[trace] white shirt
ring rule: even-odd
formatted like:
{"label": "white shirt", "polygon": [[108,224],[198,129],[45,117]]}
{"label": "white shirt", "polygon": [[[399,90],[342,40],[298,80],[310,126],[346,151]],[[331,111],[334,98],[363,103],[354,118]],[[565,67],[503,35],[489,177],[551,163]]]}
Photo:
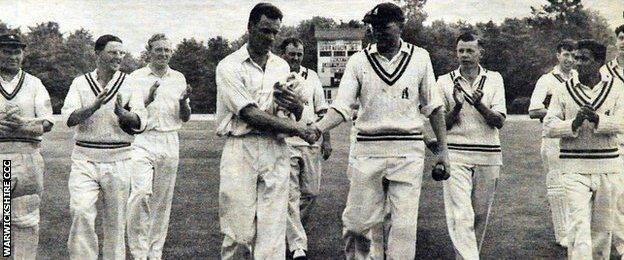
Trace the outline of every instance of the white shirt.
{"label": "white shirt", "polygon": [[361,152],[371,155],[392,156],[419,153],[423,152],[414,150],[415,145],[405,145],[405,141],[422,141],[423,115],[427,117],[437,108],[441,107],[442,103],[438,93],[435,89],[435,78],[428,51],[401,40],[400,52],[390,60],[381,55],[374,44],[350,57],[341,80],[336,98],[331,107],[338,111],[347,122],[352,116],[354,107],[359,103],[358,117],[355,123],[357,134],[356,154]]}
{"label": "white shirt", "polygon": [[285,82],[290,73],[290,68],[287,62],[279,57],[269,52],[264,70],[250,58],[247,48],[247,43],[238,50],[221,60],[216,68],[217,100],[216,112],[217,132],[218,136],[241,136],[255,130],[245,122],[239,118],[241,110],[246,107],[252,105],[257,107],[261,110],[274,115],[276,111],[276,107],[273,102],[274,83],[279,82]]}
{"label": "white shirt", "polygon": [[65,122],[74,111],[93,104],[97,96],[105,88],[110,90],[104,104],[92,115],[81,123],[73,127],[75,132],[74,137],[76,141],[72,155],[72,159],[108,162],[128,159],[132,150],[130,146],[135,137],[126,133],[120,128],[117,117],[114,113],[115,103],[118,95],[122,95],[122,102],[129,107],[131,111],[137,114],[140,120],[140,128],[134,130],[141,132],[145,130],[147,119],[147,112],[144,106],[144,99],[138,87],[130,85],[131,80],[127,74],[117,71],[105,87],[99,86],[97,80],[97,70],[75,78],[70,87],[61,112]]}
{"label": "white shirt", "polygon": [[183,74],[168,67],[166,73],[161,77],[154,74],[149,66],[147,66],[137,70],[129,75],[132,80],[131,84],[133,88],[140,88],[143,96],[146,100],[148,98],[151,86],[158,81],[160,85],[156,91],[154,100],[146,108],[148,112],[146,131],[157,131],[161,132],[176,131],[180,129],[182,125],[182,121],[179,116],[180,110],[180,105],[179,100],[187,85],[186,80]]}
{"label": "white shirt", "polygon": [[[307,124],[316,122],[319,118],[318,113],[329,108],[325,99],[322,84],[316,72],[302,66],[298,74],[305,80],[300,84],[301,92],[301,96],[304,101],[304,106],[301,117],[300,122]],[[309,143],[298,137],[291,137],[286,139],[287,143],[294,146],[309,146]],[[321,141],[321,139],[312,146],[318,147]]]}
{"label": "white shirt", "polygon": [[[615,81],[620,81],[618,82],[624,83],[624,67],[620,66],[617,60],[617,58],[616,58],[601,67],[600,71],[604,80],[608,80],[611,77],[615,79]],[[624,150],[624,134],[620,134],[619,136],[621,148],[623,148]]]}
{"label": "white shirt", "polygon": [[[5,111],[8,106],[18,106],[21,110],[20,115],[28,119],[44,119],[52,123],[52,108],[49,95],[45,87],[37,77],[20,70],[16,76],[11,81],[6,81],[0,76],[0,111]],[[0,133],[0,153],[9,152],[26,152],[31,151],[40,147],[41,136],[27,136],[14,133],[10,133],[4,136]]]}
{"label": "white shirt", "polygon": [[471,104],[473,92],[480,88],[483,94],[480,102],[484,105],[492,110],[500,113],[506,116],[506,106],[504,82],[502,77],[498,72],[487,70],[480,66],[478,75],[472,84],[460,74],[459,68],[447,74],[440,76],[437,81],[438,87],[443,91],[446,108],[449,110],[455,108],[455,102],[453,96],[454,82],[458,82],[463,90],[465,101],[459,113],[459,119],[447,133],[448,146],[451,160],[483,165],[502,165],[502,156],[498,128],[488,125],[482,114]]}

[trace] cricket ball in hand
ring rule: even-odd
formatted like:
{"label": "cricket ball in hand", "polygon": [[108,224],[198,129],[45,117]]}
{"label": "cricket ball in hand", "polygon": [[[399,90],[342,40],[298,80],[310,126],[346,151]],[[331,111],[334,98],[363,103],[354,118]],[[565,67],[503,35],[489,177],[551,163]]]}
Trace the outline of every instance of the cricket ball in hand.
{"label": "cricket ball in hand", "polygon": [[446,180],[450,178],[450,174],[447,173],[445,169],[445,166],[441,163],[439,163],[435,165],[432,170],[432,178],[436,181],[441,181]]}

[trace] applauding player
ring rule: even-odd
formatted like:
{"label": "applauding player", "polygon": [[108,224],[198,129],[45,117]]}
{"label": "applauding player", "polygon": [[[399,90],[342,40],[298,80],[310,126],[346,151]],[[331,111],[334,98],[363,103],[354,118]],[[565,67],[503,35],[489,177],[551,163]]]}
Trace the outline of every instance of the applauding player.
{"label": "applauding player", "polygon": [[125,259],[125,237],[126,209],[130,188],[130,177],[133,169],[131,161],[133,135],[129,134],[143,132],[147,121],[143,98],[137,87],[129,85],[129,76],[119,70],[121,62],[125,54],[121,39],[112,35],[105,35],[98,38],[95,43],[95,50],[97,57],[97,69],[74,79],[65,100],[62,113],[68,126],[74,129],[75,145],[71,156],[72,164],[69,178],[70,208],[72,223],[68,241],[69,255],[71,259],[98,259],[98,240],[95,232],[96,204],[101,191],[105,207],[103,221],[104,238],[102,251],[104,259]]}

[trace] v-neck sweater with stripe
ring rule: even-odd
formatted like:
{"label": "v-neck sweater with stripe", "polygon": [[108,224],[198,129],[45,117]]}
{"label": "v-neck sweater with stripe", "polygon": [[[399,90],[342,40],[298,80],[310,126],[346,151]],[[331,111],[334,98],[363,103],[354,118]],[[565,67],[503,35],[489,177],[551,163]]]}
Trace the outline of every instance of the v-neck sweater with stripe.
{"label": "v-neck sweater with stripe", "polygon": [[94,102],[97,96],[104,88],[109,89],[109,94],[100,108],[83,122],[73,127],[75,132],[74,137],[75,143],[72,155],[72,159],[106,162],[118,161],[130,158],[132,149],[131,144],[135,137],[123,131],[114,112],[115,103],[118,95],[121,95],[124,105],[137,114],[140,120],[140,129],[133,129],[139,133],[145,130],[147,119],[147,112],[145,108],[143,95],[130,76],[122,72],[117,71],[105,87],[99,86],[97,80],[97,72],[95,71],[78,77],[74,79],[66,97],[62,111],[64,123],[74,111],[90,105]]}
{"label": "v-neck sweater with stripe", "polygon": [[[42,119],[53,123],[52,114],[52,109],[49,94],[40,79],[22,70],[20,70],[16,76],[9,82],[0,79],[0,111],[4,112],[10,106],[17,106],[20,110],[19,115],[28,119]],[[37,152],[41,145],[42,136],[33,136],[23,133],[10,132],[5,134],[0,133],[0,154],[5,153],[30,153]]]}
{"label": "v-neck sweater with stripe", "polygon": [[[603,76],[603,80],[592,88],[583,85],[573,78],[567,81],[565,87],[557,90],[553,96],[551,103],[544,121],[544,127],[548,137],[560,138],[560,161],[563,173],[579,173],[583,174],[606,173],[619,173],[624,169],[624,165],[619,154],[619,145],[618,134],[624,133],[624,84],[608,75]],[[586,104],[591,105],[599,116],[599,121],[597,127],[585,120],[576,131],[572,131],[572,123],[581,107]]]}

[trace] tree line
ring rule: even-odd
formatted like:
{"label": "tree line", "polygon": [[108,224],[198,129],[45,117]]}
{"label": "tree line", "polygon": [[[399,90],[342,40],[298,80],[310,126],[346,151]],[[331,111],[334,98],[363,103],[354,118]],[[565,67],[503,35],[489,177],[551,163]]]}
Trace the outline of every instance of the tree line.
{"label": "tree line", "polygon": [[[405,9],[408,20],[404,28],[403,39],[429,50],[436,76],[457,68],[454,49],[455,39],[461,32],[470,31],[479,34],[485,52],[482,58],[482,65],[487,69],[500,72],[505,80],[508,113],[526,113],[531,93],[539,76],[549,71],[556,63],[555,47],[560,40],[567,38],[576,39],[593,38],[608,45],[611,54],[613,49],[614,35],[605,18],[593,11],[584,7],[580,0],[548,0],[548,4],[531,8],[531,16],[524,18],[508,18],[499,24],[488,22],[472,24],[462,21],[451,23],[438,20],[426,25],[427,15],[423,10],[426,0],[394,0]],[[59,24],[55,22],[41,23],[28,28],[27,32],[10,28],[0,20],[0,33],[12,31],[20,34],[28,45],[23,66],[25,70],[40,78],[50,93],[54,110],[58,113],[73,78],[95,69],[94,37],[87,29],[80,29],[65,35],[61,32]],[[170,64],[172,68],[182,72],[194,90],[191,96],[193,113],[215,113],[216,93],[215,68],[219,61],[245,43],[247,34],[236,40],[230,41],[220,36],[211,38],[206,42],[191,38],[185,39],[176,45]],[[305,52],[303,66],[316,70],[317,65],[317,48],[314,33],[316,29],[349,28],[363,28],[364,24],[354,20],[345,22],[319,16],[301,21],[297,26],[283,26],[276,43],[287,37],[298,37],[304,42]],[[128,53],[122,63],[122,71],[131,72],[147,63],[145,51],[138,58]],[[364,39],[365,45],[371,39]]]}

